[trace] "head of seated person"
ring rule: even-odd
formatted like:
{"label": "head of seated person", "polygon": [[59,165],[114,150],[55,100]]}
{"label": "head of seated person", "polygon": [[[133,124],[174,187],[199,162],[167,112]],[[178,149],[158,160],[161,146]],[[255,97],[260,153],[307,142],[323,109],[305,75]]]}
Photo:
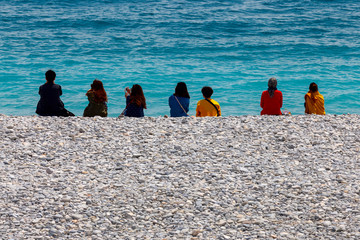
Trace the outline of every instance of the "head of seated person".
{"label": "head of seated person", "polygon": [[188,92],[186,83],[182,82],[178,82],[180,83],[177,83],[177,85],[175,89],[175,93],[174,95],[178,97],[190,98],[190,96]]}
{"label": "head of seated person", "polygon": [[207,86],[203,87],[201,91],[202,93],[204,98],[206,99],[210,99],[213,93],[213,89],[210,87]]}
{"label": "head of seated person", "polygon": [[316,83],[312,82],[309,87],[309,90],[313,93],[317,92],[318,91],[318,87]]}
{"label": "head of seated person", "polygon": [[56,76],[56,73],[52,70],[48,70],[45,74],[46,80],[48,83],[53,84],[55,80]]}

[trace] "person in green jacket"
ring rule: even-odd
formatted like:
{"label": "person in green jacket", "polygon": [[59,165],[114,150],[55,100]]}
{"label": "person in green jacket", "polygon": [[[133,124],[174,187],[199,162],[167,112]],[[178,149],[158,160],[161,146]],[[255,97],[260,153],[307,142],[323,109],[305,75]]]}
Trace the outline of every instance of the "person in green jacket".
{"label": "person in green jacket", "polygon": [[107,117],[107,95],[102,82],[99,80],[95,79],[91,85],[91,89],[87,91],[86,96],[88,97],[89,103],[87,107],[85,109],[83,115],[85,117],[92,117],[96,116]]}

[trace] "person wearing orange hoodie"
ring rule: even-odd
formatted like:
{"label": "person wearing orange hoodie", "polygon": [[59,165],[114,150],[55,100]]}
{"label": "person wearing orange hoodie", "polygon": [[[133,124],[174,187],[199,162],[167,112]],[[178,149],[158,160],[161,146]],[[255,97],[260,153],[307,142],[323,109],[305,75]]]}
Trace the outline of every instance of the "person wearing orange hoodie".
{"label": "person wearing orange hoodie", "polygon": [[324,99],[323,95],[322,95],[319,93],[317,84],[313,82],[313,83],[310,84],[309,88],[309,92],[304,96],[305,100],[305,113],[308,114],[312,114],[325,115]]}

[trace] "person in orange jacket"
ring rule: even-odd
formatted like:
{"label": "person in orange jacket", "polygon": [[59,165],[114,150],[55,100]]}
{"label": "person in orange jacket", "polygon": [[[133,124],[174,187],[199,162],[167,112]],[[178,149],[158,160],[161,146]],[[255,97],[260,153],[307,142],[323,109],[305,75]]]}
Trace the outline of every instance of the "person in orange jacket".
{"label": "person in orange jacket", "polygon": [[305,113],[308,114],[312,114],[325,115],[324,99],[323,95],[322,95],[319,93],[317,84],[313,82],[313,83],[310,84],[309,88],[309,92],[304,96],[305,100]]}
{"label": "person in orange jacket", "polygon": [[210,87],[207,86],[203,87],[201,91],[203,95],[204,99],[198,101],[196,111],[196,117],[216,116],[221,116],[221,109],[219,103],[212,99],[211,98],[211,97],[213,93],[213,89]]}

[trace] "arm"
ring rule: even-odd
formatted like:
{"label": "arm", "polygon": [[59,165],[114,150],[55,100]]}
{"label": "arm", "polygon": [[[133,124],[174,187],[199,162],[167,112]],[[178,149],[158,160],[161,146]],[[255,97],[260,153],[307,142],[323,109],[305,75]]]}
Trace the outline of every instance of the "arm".
{"label": "arm", "polygon": [[168,102],[170,109],[172,109],[173,103],[173,95],[171,95],[168,100]]}
{"label": "arm", "polygon": [[196,117],[201,117],[200,106],[200,102],[199,104],[200,100],[197,104],[196,113]]}
{"label": "arm", "polygon": [[260,107],[263,108],[264,108],[264,96],[263,98],[264,93],[263,92],[261,96]]}
{"label": "arm", "polygon": [[63,95],[62,94],[62,89],[60,85],[59,86],[59,96]]}
{"label": "arm", "polygon": [[94,98],[95,98],[94,93],[92,90],[89,90],[86,94],[87,98],[88,96],[88,101],[94,103],[95,103]]}
{"label": "arm", "polygon": [[305,97],[305,112],[306,114],[310,114],[310,113],[308,105],[309,98],[308,95],[305,95],[304,99]]}
{"label": "arm", "polygon": [[280,94],[280,108],[282,108],[283,104],[283,97],[282,92],[280,92],[281,96]]}
{"label": "arm", "polygon": [[185,106],[183,106],[187,113],[189,112],[189,106],[190,100],[188,97],[185,104]]}
{"label": "arm", "polygon": [[128,86],[127,88],[126,86],[125,91],[125,98],[126,98],[130,95],[131,91]]}

